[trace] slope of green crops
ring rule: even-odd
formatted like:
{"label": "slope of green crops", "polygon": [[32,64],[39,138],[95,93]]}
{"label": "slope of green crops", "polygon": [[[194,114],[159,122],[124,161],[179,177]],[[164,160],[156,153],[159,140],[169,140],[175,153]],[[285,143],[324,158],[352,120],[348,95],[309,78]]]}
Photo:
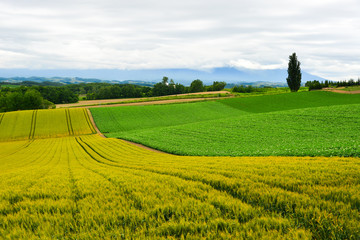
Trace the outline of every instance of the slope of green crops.
{"label": "slope of green crops", "polygon": [[[210,103],[209,102],[160,106],[125,107],[95,109],[91,110],[98,127],[109,137],[118,137],[144,144],[151,147],[172,153],[185,155],[228,156],[253,156],[280,155],[315,156],[360,156],[360,137],[357,133],[360,129],[360,95],[349,95],[326,92],[302,92],[268,96],[228,99]],[[172,110],[170,114],[166,114],[168,109]],[[211,104],[212,109],[207,108]],[[212,120],[209,116],[213,116]]]}
{"label": "slope of green crops", "polygon": [[85,109],[55,109],[53,110],[36,110],[22,111],[3,113],[0,116],[0,141],[43,138],[67,136],[85,134],[89,134],[96,133],[89,119],[89,117]]}
{"label": "slope of green crops", "polygon": [[258,113],[287,110],[305,108],[336,105],[355,104],[357,103],[360,104],[360,95],[341,94],[337,93],[321,91],[313,91],[309,92],[288,93],[275,95],[268,95],[257,97],[240,98],[236,98],[221,100],[220,102],[226,105],[245,111],[253,113]]}
{"label": "slope of green crops", "polygon": [[91,112],[98,126],[103,133],[136,130],[157,127],[170,126],[215,119],[237,115],[247,114],[246,112],[236,109],[231,106],[227,106],[219,102],[205,102],[182,104],[155,105],[141,106],[106,107],[100,108],[92,108]]}
{"label": "slope of green crops", "polygon": [[144,143],[145,145],[171,153],[183,155],[236,156],[352,156],[360,156],[360,104],[301,109],[241,116],[168,127],[156,128],[118,133],[116,135],[128,140]]}
{"label": "slope of green crops", "polygon": [[184,157],[152,152],[129,144],[117,139],[103,139],[96,135],[42,139],[28,141],[0,142],[0,239],[7,239],[271,239],[360,239],[360,170],[359,159],[354,158],[292,157]]}

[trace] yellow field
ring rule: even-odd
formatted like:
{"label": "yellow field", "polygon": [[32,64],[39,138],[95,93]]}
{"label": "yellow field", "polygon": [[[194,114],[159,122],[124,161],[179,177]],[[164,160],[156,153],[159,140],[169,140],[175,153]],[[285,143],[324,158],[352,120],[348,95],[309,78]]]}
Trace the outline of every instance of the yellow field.
{"label": "yellow field", "polygon": [[55,109],[53,110],[36,110],[22,111],[3,113],[0,117],[0,141],[6,141],[19,140],[43,138],[68,136],[86,134],[93,134],[95,131],[90,121],[85,109]]}
{"label": "yellow field", "polygon": [[[315,239],[360,239],[360,160],[355,158],[289,157],[184,157],[149,151],[116,139],[104,139],[97,135],[89,135],[92,131],[87,123],[87,116],[83,110],[76,109],[64,116],[58,112],[52,112],[63,130],[56,132],[55,136],[78,135],[59,138],[43,138],[52,134],[50,130],[42,129],[40,123],[46,125],[46,120],[39,120],[48,117],[51,127],[51,118],[44,112],[38,112],[34,137],[26,140],[0,142],[0,239],[179,239]],[[29,119],[27,127],[31,128],[32,111],[16,112],[14,119]],[[21,138],[26,137],[24,126],[11,130]],[[1,133],[5,138],[14,140],[10,133]],[[4,120],[9,117],[6,112]]]}

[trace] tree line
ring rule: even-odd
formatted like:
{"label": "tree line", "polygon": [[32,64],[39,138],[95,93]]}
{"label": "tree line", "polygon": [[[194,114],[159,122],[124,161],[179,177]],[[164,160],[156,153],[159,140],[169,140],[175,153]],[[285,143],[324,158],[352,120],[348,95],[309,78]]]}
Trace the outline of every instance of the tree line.
{"label": "tree line", "polygon": [[[152,87],[129,84],[92,83],[68,84],[60,86],[53,86],[49,83],[41,84],[34,82],[28,81],[21,83],[10,84],[21,86],[12,88],[8,87],[0,87],[0,112],[33,109],[53,108],[55,104],[74,103],[79,101],[79,95],[84,95],[83,99],[91,100],[100,99],[134,98],[160,96],[178,94],[207,91],[218,91],[224,89],[227,83],[215,81],[212,85],[205,86],[201,80],[197,79],[187,86],[177,83],[165,76],[164,76],[161,82],[157,83]],[[10,83],[2,83],[8,85]]]}
{"label": "tree line", "polygon": [[16,88],[2,87],[0,89],[0,112],[14,111],[19,110],[40,109],[44,109],[53,108],[54,104],[63,103],[73,103],[78,101],[78,95],[74,93],[69,89],[64,87],[38,86],[21,86]]}
{"label": "tree line", "polygon": [[321,82],[317,80],[309,81],[308,80],[305,84],[305,86],[309,88],[309,90],[313,90],[325,88],[330,87],[337,87],[356,86],[360,86],[360,79],[359,77],[357,81],[356,81],[353,79],[342,81],[328,81],[330,80],[321,81]]}
{"label": "tree line", "polygon": [[[86,90],[86,99],[90,100],[97,99],[127,98],[150,97],[163,96],[168,95],[183,94],[196,92],[211,91],[217,91],[222,90],[226,86],[226,82],[219,82],[215,81],[211,86],[205,86],[201,80],[197,79],[193,81],[189,86],[185,86],[179,83],[175,83],[173,79],[169,79],[168,77],[164,76],[161,82],[156,83],[153,87],[142,86],[129,84],[113,84],[105,85],[93,84],[89,84]],[[74,88],[76,84],[72,86]]]}

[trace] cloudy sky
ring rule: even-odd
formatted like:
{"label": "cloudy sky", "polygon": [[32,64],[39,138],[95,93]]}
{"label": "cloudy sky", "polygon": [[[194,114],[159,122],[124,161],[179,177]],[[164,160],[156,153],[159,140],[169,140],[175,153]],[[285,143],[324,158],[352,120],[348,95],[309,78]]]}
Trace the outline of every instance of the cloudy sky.
{"label": "cloudy sky", "polygon": [[303,70],[329,79],[338,80],[351,77],[360,78],[360,1],[356,0],[224,0],[76,0],[0,0],[0,68],[55,69],[140,69],[163,68],[182,68],[203,69],[215,67],[232,66],[240,68],[265,69],[286,68],[289,54],[296,52]]}

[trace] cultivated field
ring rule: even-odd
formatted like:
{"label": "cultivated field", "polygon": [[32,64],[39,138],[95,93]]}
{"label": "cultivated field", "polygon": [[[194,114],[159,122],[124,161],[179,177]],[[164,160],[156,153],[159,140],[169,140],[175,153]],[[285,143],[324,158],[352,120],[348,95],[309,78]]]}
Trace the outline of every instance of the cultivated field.
{"label": "cultivated field", "polygon": [[108,137],[118,137],[133,141],[164,151],[182,155],[235,156],[360,156],[360,136],[356,133],[360,132],[360,95],[345,95],[327,92],[303,92],[303,93],[266,96],[246,98],[235,98],[212,102],[157,106],[125,107],[90,109],[99,128]]}
{"label": "cultivated field", "polygon": [[[85,109],[53,110],[11,112],[0,115],[0,239],[360,239],[360,169],[359,158],[341,157],[212,157],[180,156],[150,151],[113,138],[102,138],[96,134]],[[235,102],[205,102],[193,104],[164,105],[162,109],[142,107],[148,112],[124,108],[125,114],[121,115],[118,110],[113,116],[118,124],[127,122],[125,129],[136,131],[136,125],[142,129],[157,128],[156,121],[129,122],[136,115],[150,120],[153,115],[162,120],[158,123],[170,127],[168,116],[178,127],[186,123],[196,124],[200,121],[213,123],[234,117],[230,114],[254,119],[254,112],[234,108]],[[253,110],[260,112],[255,115],[270,114],[267,118],[271,118],[273,109],[280,107],[266,104]],[[350,123],[356,118],[349,113],[353,111],[349,108],[344,114]],[[323,107],[325,103],[313,103],[309,94],[307,102]],[[343,111],[343,105],[332,106],[334,111]],[[310,108],[303,108],[301,113],[305,116]],[[291,107],[288,100],[281,108]],[[325,114],[321,107],[316,110],[321,112],[317,116]],[[343,104],[347,99],[337,101]],[[111,121],[112,126],[117,126]]]}
{"label": "cultivated field", "polygon": [[55,137],[60,137],[95,133],[94,128],[85,109],[57,109],[55,110],[35,110],[11,112],[0,114],[0,141],[8,141],[15,140],[44,138]]}

